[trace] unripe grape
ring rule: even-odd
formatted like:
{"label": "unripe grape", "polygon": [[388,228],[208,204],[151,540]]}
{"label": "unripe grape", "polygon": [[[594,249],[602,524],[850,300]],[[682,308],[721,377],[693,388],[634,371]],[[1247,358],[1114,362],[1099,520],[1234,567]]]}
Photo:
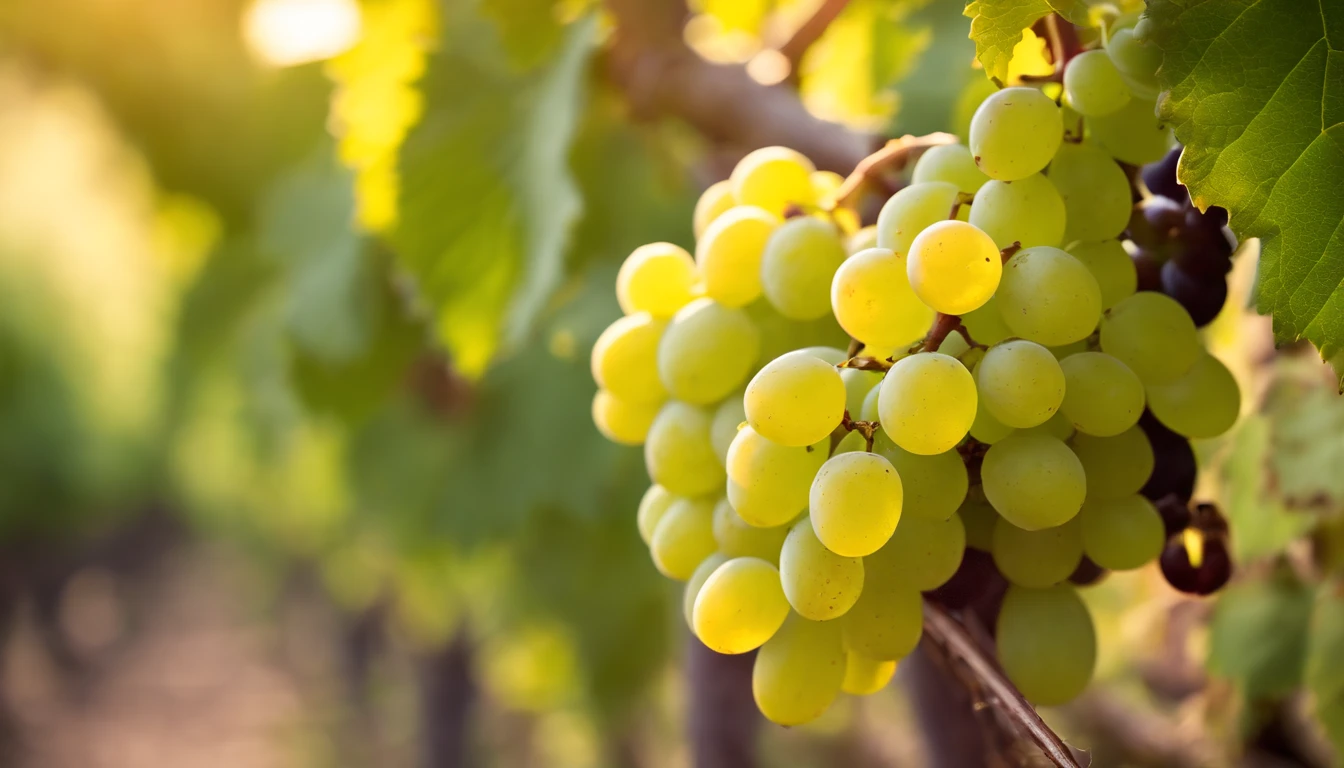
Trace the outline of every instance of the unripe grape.
{"label": "unripe grape", "polygon": [[989,178],[976,165],[970,150],[962,144],[948,144],[930,147],[918,159],[912,172],[912,184],[934,181],[947,182],[955,185],[963,194],[974,194]]}
{"label": "unripe grape", "polygon": [[724,481],[724,470],[717,459],[709,436],[711,417],[706,411],[688,404],[672,401],[664,405],[653,421],[644,444],[646,466],[651,478],[674,494],[689,496],[699,496],[720,490]]}
{"label": "unripe grape", "polygon": [[653,533],[657,524],[670,506],[678,498],[661,486],[653,484],[646,491],[642,497],[637,512],[637,527],[641,537],[647,546],[651,542]]}
{"label": "unripe grape", "polygon": [[693,232],[695,237],[698,241],[710,225],[722,214],[736,205],[736,201],[733,195],[731,182],[725,179],[711,184],[699,197],[693,212]]}
{"label": "unripe grape", "polygon": [[828,314],[830,309],[830,288],[834,275],[848,255],[837,227],[829,221],[807,215],[787,220],[776,229],[767,242],[761,261],[760,274],[764,296],[783,316],[796,320],[812,320]]}
{"label": "unripe grape", "polygon": [[1118,237],[1126,228],[1131,214],[1131,192],[1128,177],[1118,164],[1103,150],[1089,144],[1065,144],[1060,147],[1047,172],[1046,176],[1062,199],[1066,221],[1063,236],[1065,242],[1106,240]]}
{"label": "unripe grape", "polygon": [[979,344],[991,346],[1014,335],[1004,321],[999,309],[996,297],[992,297],[980,307],[968,313],[962,315],[962,321],[972,338]]}
{"label": "unripe grape", "polygon": [[672,579],[684,581],[690,578],[701,563],[716,551],[712,525],[713,500],[681,498],[673,502],[659,521],[654,531],[650,548],[654,563],[660,572]]}
{"label": "unripe grape", "polygon": [[955,447],[966,435],[975,419],[977,395],[972,375],[956,359],[937,353],[920,353],[898,360],[888,372],[879,390],[878,409],[882,428],[895,444],[912,453],[927,455],[942,453]]}
{"label": "unripe grape", "polygon": [[1171,298],[1159,293],[1142,291],[1120,302],[1106,312],[1100,324],[1100,345],[1102,350],[1125,364],[1148,386],[1176,381],[1192,368],[1203,352],[1194,323],[1182,307]]}
{"label": "unripe grape", "polygon": [[865,344],[883,348],[906,345],[921,337],[932,323],[934,312],[916,296],[909,283],[905,258],[889,249],[873,248],[853,254],[836,270],[831,287],[831,306],[835,318],[849,335]]}
{"label": "unripe grape", "polygon": [[755,557],[777,565],[782,546],[789,529],[787,525],[765,528],[754,526],[746,522],[732,507],[725,497],[716,503],[713,515],[713,532],[719,551],[731,557]]}
{"label": "unripe grape", "polygon": [[711,444],[720,463],[726,467],[727,453],[739,429],[746,421],[745,407],[742,393],[733,393],[726,397],[715,410],[711,421],[710,434]]}
{"label": "unripe grape", "polygon": [[1218,359],[1204,352],[1196,360],[1189,371],[1178,379],[1166,384],[1150,384],[1148,388],[1149,408],[1162,423],[1177,433],[1189,438],[1211,438],[1221,435],[1234,425],[1240,412],[1240,392],[1236,381],[1229,370]]}
{"label": "unripe grape", "polygon": [[1042,588],[1063,582],[1074,572],[1083,555],[1083,540],[1076,517],[1061,525],[1032,531],[1019,528],[1003,518],[999,519],[994,529],[991,550],[996,565],[1002,574],[1012,583],[1023,587]]}
{"label": "unripe grape", "polygon": [[862,419],[861,414],[864,400],[880,383],[883,377],[881,372],[864,370],[855,368],[840,369],[840,374],[846,389],[846,409],[854,419]]}
{"label": "unripe grape", "polygon": [[1019,528],[1030,531],[1062,525],[1078,513],[1086,494],[1086,479],[1082,465],[1070,449],[1060,440],[1037,434],[1019,433],[1010,436],[992,446],[985,455],[981,470],[983,489],[988,500],[1001,515]]}
{"label": "unripe grape", "polygon": [[853,695],[870,695],[878,692],[884,688],[894,675],[897,665],[897,661],[876,661],[854,652],[847,652],[846,657],[846,667],[842,690]]}
{"label": "unripe grape", "polygon": [[1016,242],[1025,248],[1040,246],[1058,246],[1062,243],[1067,227],[1065,202],[1051,180],[1044,175],[1038,173],[1011,182],[997,181],[988,182],[977,192],[968,222],[988,234],[997,249],[1004,249]]}
{"label": "unripe grape", "polygon": [[866,452],[853,452],[836,455],[824,464],[814,478],[809,495],[810,518],[817,537],[826,548],[844,557],[864,557],[878,550],[890,539],[901,517],[903,492],[901,478],[888,460],[880,455]]}
{"label": "unripe grape", "polygon": [[1139,492],[1153,473],[1155,462],[1154,451],[1143,430],[1136,426],[1112,437],[1096,437],[1081,433],[1072,438],[1071,447],[1083,466],[1087,480],[1087,498],[1088,502],[1114,500]]}
{"label": "unripe grape", "polygon": [[909,185],[890,197],[880,211],[877,223],[877,246],[891,250],[899,254],[906,254],[915,238],[925,229],[934,224],[948,219],[952,208],[958,202],[959,190],[955,184],[939,181],[932,181]]}
{"label": "unripe grape", "polygon": [[1098,565],[1111,570],[1126,570],[1138,568],[1160,557],[1166,538],[1163,519],[1151,502],[1135,493],[1118,499],[1087,501],[1078,515],[1084,549],[1088,557]]}
{"label": "unripe grape", "polygon": [[944,521],[952,516],[965,498],[969,487],[969,479],[965,464],[955,449],[932,455],[915,454],[896,446],[886,434],[878,433],[874,442],[874,450],[889,460],[901,478],[903,491],[902,516],[914,514],[931,520]]}
{"label": "unripe grape", "polygon": [[986,352],[976,371],[976,382],[981,401],[999,422],[1014,428],[1029,428],[1043,423],[1057,411],[1065,397],[1065,375],[1058,362],[1047,348],[1024,339],[999,343]]}
{"label": "unripe grape", "polygon": [[1037,89],[1024,87],[1011,87],[994,92],[980,104],[971,120],[969,132],[969,147],[978,167],[992,179],[1010,181],[1025,178],[1044,169],[1062,142],[1064,121],[1056,104]]}
{"label": "unripe grape", "polygon": [[744,405],[748,423],[763,437],[784,446],[806,446],[825,439],[840,423],[845,412],[846,390],[838,370],[832,365],[802,350],[786,354],[770,362],[751,379],[745,391]]}
{"label": "unripe grape", "polygon": [[1147,98],[1134,98],[1124,107],[1110,115],[1087,119],[1087,126],[1091,137],[1115,159],[1133,165],[1142,165],[1160,160],[1171,146],[1171,130],[1156,119],[1156,102]]}
{"label": "unripe grape", "polygon": [[603,436],[615,443],[631,446],[637,446],[644,443],[661,406],[661,403],[634,403],[620,399],[603,390],[599,390],[595,395],[592,405],[592,417],[595,425]]}
{"label": "unripe grape", "polygon": [[1071,106],[1081,114],[1088,116],[1101,116],[1113,113],[1123,107],[1130,99],[1130,92],[1121,74],[1105,51],[1094,50],[1081,53],[1069,60],[1064,73],[1064,84]]}
{"label": "unripe grape", "polygon": [[864,588],[864,573],[862,561],[859,557],[846,557],[836,554],[825,547],[815,534],[812,522],[806,518],[794,524],[784,542],[780,555],[780,572],[784,592],[790,604],[799,615],[815,621],[826,621],[843,615],[855,604]]}
{"label": "unripe grape", "polygon": [[682,602],[683,616],[687,626],[693,632],[695,631],[693,614],[695,602],[703,586],[716,569],[728,561],[729,557],[720,552],[715,552],[703,560],[686,582],[683,589]]}
{"label": "unripe grape", "polygon": [[1160,87],[1155,74],[1161,64],[1162,56],[1159,48],[1136,37],[1133,29],[1123,28],[1114,31],[1106,42],[1106,52],[1125,84],[1137,99],[1152,99],[1156,97]]}
{"label": "unripe grape", "polygon": [[829,439],[810,446],[800,447],[781,446],[766,439],[748,425],[739,430],[729,449],[727,459],[728,497],[735,510],[747,523],[761,527],[772,527],[788,523],[807,506],[809,491],[813,478],[827,458]]}
{"label": "unripe grape", "polygon": [[1086,266],[1096,279],[1100,289],[1103,309],[1108,309],[1120,301],[1134,294],[1137,289],[1137,272],[1133,261],[1118,240],[1112,239],[1095,242],[1073,242],[1064,249]]}
{"label": "unripe grape", "polygon": [[1142,414],[1145,401],[1143,385],[1137,376],[1122,362],[1111,355],[1099,352],[1083,352],[1066,357],[1061,364],[1067,386],[1061,410],[1075,428],[1087,434],[1102,437],[1117,435],[1133,427]]}
{"label": "unripe grape", "polygon": [[1059,346],[1084,339],[1093,332],[1101,315],[1101,292],[1096,280],[1084,265],[1066,252],[1056,248],[1043,246],[1023,250],[1015,254],[1003,267],[1003,278],[996,298],[1003,321],[1017,336],[1048,346]]}
{"label": "unripe grape", "polygon": [[824,714],[841,690],[845,674],[846,660],[838,623],[811,621],[792,613],[777,633],[759,649],[753,666],[752,691],[758,708],[766,718],[778,724],[788,726],[800,725],[814,720]]}
{"label": "unripe grape", "polygon": [[866,582],[860,598],[838,622],[843,628],[845,649],[875,660],[895,660],[903,658],[915,649],[922,634],[922,597],[914,586],[891,578],[876,578]]}
{"label": "unripe grape", "polygon": [[906,261],[907,277],[916,296],[931,308],[947,314],[960,314],[971,311],[984,304],[998,288],[1003,269],[999,249],[985,232],[965,222],[945,220],[925,228],[912,242]]}
{"label": "unripe grape", "polygon": [[761,265],[766,244],[771,235],[781,222],[777,216],[755,206],[736,206],[718,216],[699,239],[696,249],[695,259],[704,283],[705,294],[726,307],[744,307],[762,294]]}
{"label": "unripe grape", "polygon": [[658,404],[667,398],[667,392],[659,378],[658,367],[658,348],[667,325],[666,321],[657,320],[647,313],[642,312],[618,319],[602,332],[594,344],[591,355],[591,372],[598,386],[620,399],[630,403]]}
{"label": "unripe grape", "polygon": [[660,242],[641,246],[631,253],[622,264],[617,277],[616,291],[619,304],[626,315],[645,311],[658,318],[668,318],[692,300],[695,277],[695,264],[689,253],[675,244]]}
{"label": "unripe grape", "polygon": [[696,636],[713,651],[725,654],[740,654],[756,649],[776,634],[790,613],[789,604],[783,593],[778,570],[768,562],[754,557],[738,557],[727,561],[714,570],[700,590],[693,607],[693,625]]}
{"label": "unripe grape", "polygon": [[891,538],[883,547],[864,559],[865,578],[872,583],[890,579],[893,583],[904,584],[922,592],[934,589],[944,584],[953,576],[961,562],[966,544],[966,530],[960,518],[956,513],[944,521],[904,514]]}
{"label": "unripe grape", "polygon": [[1008,589],[998,616],[996,634],[999,659],[1007,675],[1029,701],[1039,706],[1052,706],[1066,703],[1084,690],[1091,679],[1096,659],[1096,634],[1088,609],[1071,586],[1061,585],[1043,589],[1030,589],[1014,585]]}
{"label": "unripe grape", "polygon": [[760,342],[758,330],[743,310],[724,306],[707,297],[693,301],[677,313],[664,331],[658,350],[658,369],[662,383],[674,398],[690,403],[706,405],[716,402],[740,386],[757,357]]}

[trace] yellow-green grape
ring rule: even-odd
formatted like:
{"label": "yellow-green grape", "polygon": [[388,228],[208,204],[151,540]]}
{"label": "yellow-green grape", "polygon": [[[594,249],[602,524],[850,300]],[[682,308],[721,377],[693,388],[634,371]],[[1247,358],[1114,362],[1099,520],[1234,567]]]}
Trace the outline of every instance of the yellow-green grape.
{"label": "yellow-green grape", "polygon": [[864,559],[865,577],[869,582],[882,582],[887,580],[912,587],[920,592],[935,589],[948,581],[955,573],[961,562],[966,544],[966,530],[960,518],[955,513],[946,520],[937,520],[909,515],[903,516],[893,535],[884,547]]}
{"label": "yellow-green grape", "polygon": [[962,356],[972,349],[960,331],[953,331],[948,334],[936,350],[941,353],[956,358],[966,365],[966,361]]}
{"label": "yellow-green grape", "polygon": [[1117,435],[1134,426],[1142,414],[1145,402],[1144,388],[1138,377],[1122,362],[1111,355],[1099,352],[1081,352],[1065,358],[1061,363],[1066,383],[1066,390],[1061,410],[1077,430],[1090,435],[1102,437]]}
{"label": "yellow-green grape", "polygon": [[1155,45],[1146,41],[1136,34],[1137,28],[1123,28],[1113,31],[1106,43],[1106,52],[1124,83],[1134,96],[1141,99],[1154,99],[1158,94],[1160,87],[1156,77],[1156,72],[1161,63],[1161,52]]}
{"label": "yellow-green grape", "polygon": [[778,570],[768,562],[754,557],[739,557],[727,561],[713,572],[700,590],[693,607],[693,626],[696,636],[710,649],[723,654],[740,654],[759,648],[777,632],[791,612],[782,590]]}
{"label": "yellow-green grape", "polygon": [[719,551],[731,557],[755,557],[777,565],[782,546],[789,529],[786,524],[770,528],[762,528],[750,525],[741,518],[726,499],[720,499],[714,507],[713,530]]}
{"label": "yellow-green grape", "polygon": [[1072,243],[1064,249],[1085,265],[1092,273],[1100,288],[1103,309],[1108,309],[1120,301],[1134,294],[1137,289],[1137,272],[1132,260],[1118,239]]}
{"label": "yellow-green grape", "polygon": [[[868,421],[877,421],[879,417],[878,412],[878,404],[881,388],[881,381],[866,395],[860,413],[861,420]],[[886,433],[882,433],[884,437]]]}
{"label": "yellow-green grape", "polygon": [[783,316],[796,320],[810,320],[826,316],[830,311],[830,287],[836,271],[848,255],[839,231],[832,222],[817,217],[801,216],[789,220],[777,227],[767,242],[760,265],[760,279],[765,297]]}
{"label": "yellow-green grape", "polygon": [[991,553],[997,568],[1011,583],[1024,587],[1043,588],[1062,582],[1070,576],[1080,563],[1083,553],[1083,541],[1077,517],[1059,526],[1030,531],[1019,528],[1001,517],[996,523],[991,544]]}
{"label": "yellow-green grape", "polygon": [[1046,175],[1062,199],[1066,213],[1064,240],[1070,242],[1077,240],[1103,240],[1118,237],[1126,228],[1130,217],[1132,200],[1128,177],[1118,164],[1104,151],[1092,145],[1066,143],[1061,146]]}
{"label": "yellow-green grape", "polygon": [[848,354],[843,350],[835,347],[825,346],[808,346],[793,351],[803,354],[806,354],[819,359],[828,364],[834,366],[838,365],[848,359]]}
{"label": "yellow-green grape", "polygon": [[843,453],[864,452],[868,450],[866,441],[858,431],[852,431],[847,433],[836,445],[832,452],[832,456],[838,455]]}
{"label": "yellow-green grape", "polygon": [[1081,53],[1069,60],[1064,73],[1064,87],[1072,107],[1084,116],[1102,116],[1110,114],[1125,106],[1130,99],[1130,92],[1121,74],[1105,51],[1093,50]]}
{"label": "yellow-green grape", "polygon": [[932,455],[918,455],[905,450],[894,444],[885,434],[879,433],[874,442],[874,449],[888,460],[900,475],[903,489],[902,516],[914,515],[931,520],[943,521],[949,519],[965,499],[969,486],[969,477],[961,456],[954,450]]}
{"label": "yellow-green grape", "polygon": [[1034,88],[1013,87],[1003,89],[989,95],[976,110],[969,125],[969,147],[977,166],[991,179],[1011,181],[1025,178],[1044,169],[1062,142],[1063,122],[1060,110],[1050,98]]}
{"label": "yellow-green grape", "polygon": [[694,606],[702,588],[714,571],[729,560],[728,556],[720,552],[715,552],[703,560],[686,582],[683,591],[682,604],[683,616],[688,628],[695,632],[694,617]]}
{"label": "yellow-green grape", "polygon": [[721,491],[725,478],[724,469],[717,458],[710,439],[711,415],[698,407],[675,401],[664,404],[653,421],[644,445],[646,467],[653,481],[676,495],[698,496]]}
{"label": "yellow-green grape", "polygon": [[977,441],[987,445],[991,445],[999,442],[1016,432],[1014,428],[1007,426],[994,417],[983,401],[983,394],[978,392],[978,405],[974,420],[969,431],[970,435]]}
{"label": "yellow-green grape", "polygon": [[1059,363],[1047,348],[1033,342],[1022,340],[1013,340],[998,344],[988,350],[976,370],[976,382],[981,401],[999,422],[1014,428],[1029,428],[1044,423],[1057,411],[1065,397],[1065,377]]}
{"label": "yellow-green grape", "polygon": [[966,546],[987,553],[994,544],[994,528],[999,522],[999,514],[985,497],[985,489],[975,484],[967,495],[965,500],[957,511],[957,517],[961,517],[961,523],[966,529]]}
{"label": "yellow-green grape", "polygon": [[816,206],[817,200],[811,177],[815,167],[805,156],[789,148],[775,146],[758,149],[749,153],[736,165],[730,177],[734,195],[739,204],[759,206],[781,217],[790,205],[806,208]]}
{"label": "yellow-green grape", "polygon": [[1096,635],[1091,617],[1086,606],[1070,585],[1059,585],[1043,589],[1032,589],[1016,586],[1009,587],[997,620],[996,633],[999,660],[1010,679],[1029,701],[1039,706],[1053,706],[1066,703],[1083,691],[1091,680],[1096,658]]}
{"label": "yellow-green grape", "polygon": [[1084,551],[1097,565],[1112,570],[1128,570],[1137,568],[1157,559],[1162,552],[1166,537],[1164,524],[1160,514],[1150,501],[1136,493],[1118,499],[1106,500],[1087,500],[1078,517],[1080,524]]}
{"label": "yellow-green grape", "polygon": [[756,327],[742,309],[726,307],[706,297],[692,302],[676,314],[664,332],[658,351],[658,369],[663,385],[674,398],[691,403],[705,405],[715,403],[741,385],[757,358],[760,341]]}
{"label": "yellow-green grape", "polygon": [[783,545],[780,555],[780,571],[784,592],[793,608],[799,615],[817,621],[834,619],[846,613],[858,599],[864,587],[864,574],[862,560],[857,557],[845,557],[828,550],[817,537],[810,519],[804,518],[793,525]]}
{"label": "yellow-green grape", "polygon": [[1062,243],[1067,227],[1065,202],[1050,179],[1040,173],[1010,182],[994,181],[986,183],[975,196],[968,221],[991,238],[996,249],[1005,249],[1015,242],[1026,248],[1041,246],[1057,246]]}
{"label": "yellow-green grape", "polygon": [[1003,267],[1003,277],[996,298],[1002,318],[1014,335],[1048,346],[1058,346],[1082,340],[1091,334],[1101,316],[1101,292],[1096,280],[1086,266],[1065,251],[1054,247],[1042,246],[1018,251]]}
{"label": "yellow-green grape", "polygon": [[712,522],[714,501],[709,499],[679,498],[672,503],[655,528],[650,548],[654,563],[660,572],[671,578],[684,581],[690,578],[701,563],[716,551]]}
{"label": "yellow-green grape", "polygon": [[773,527],[790,522],[807,506],[809,490],[814,476],[828,457],[829,438],[811,446],[787,447],[768,441],[748,425],[739,430],[729,449],[727,459],[728,497],[735,511],[748,523],[760,527]]}
{"label": "yellow-green grape", "polygon": [[874,248],[855,253],[836,270],[831,286],[831,308],[836,319],[849,335],[867,345],[884,348],[906,345],[923,336],[934,318],[934,311],[916,296],[908,281],[905,257],[889,249]]}
{"label": "yellow-green grape", "polygon": [[1081,340],[1069,344],[1058,346],[1049,347],[1049,349],[1059,362],[1072,355],[1090,350],[1087,340]]}
{"label": "yellow-green grape", "polygon": [[745,410],[742,393],[734,393],[726,397],[715,410],[711,421],[710,438],[716,456],[725,467],[729,448],[741,425],[746,422]]}
{"label": "yellow-green grape", "polygon": [[962,314],[962,321],[972,338],[979,344],[990,346],[1013,336],[1014,334],[1005,323],[999,310],[997,297],[992,297],[980,307],[968,313]]}
{"label": "yellow-green grape", "polygon": [[1240,411],[1240,392],[1236,381],[1229,370],[1215,357],[1206,353],[1199,356],[1189,371],[1178,379],[1166,384],[1150,384],[1147,389],[1149,407],[1158,420],[1177,433],[1190,438],[1211,438],[1223,434],[1235,424]]}
{"label": "yellow-green grape", "polygon": [[693,214],[693,232],[697,240],[702,237],[707,228],[722,214],[736,205],[736,201],[733,195],[732,186],[729,180],[721,180],[710,185],[701,195],[696,204]]}
{"label": "yellow-green grape", "polygon": [[1180,304],[1164,294],[1143,290],[1123,300],[1107,311],[1101,321],[1099,338],[1101,350],[1121,361],[1147,386],[1172,382],[1189,372],[1203,352],[1195,326],[1190,316]]}
{"label": "yellow-green grape", "polygon": [[1017,527],[1031,531],[1062,525],[1078,513],[1086,494],[1086,479],[1082,465],[1069,448],[1059,440],[1039,434],[1017,433],[991,446],[984,458],[981,471],[983,487],[987,499],[1000,514]]}
{"label": "yellow-green grape", "polygon": [[966,435],[975,419],[977,396],[974,380],[969,371],[956,359],[939,353],[920,353],[898,360],[887,373],[880,387],[878,405],[880,425],[895,444],[908,451],[922,455],[939,454],[954,448]]}
{"label": "yellow-green grape", "polygon": [[651,544],[653,533],[658,523],[676,498],[676,497],[660,485],[652,484],[642,497],[637,510],[637,529],[646,545]]}
{"label": "yellow-green grape", "polygon": [[843,185],[845,178],[836,172],[827,170],[818,170],[810,174],[812,186],[816,193],[818,201],[823,203],[833,201],[836,194]]}
{"label": "yellow-green grape", "polygon": [[957,202],[960,191],[955,184],[942,181],[929,181],[908,186],[900,190],[885,203],[879,214],[877,225],[877,246],[902,254],[907,253],[914,239],[927,227],[949,218],[952,208]]}
{"label": "yellow-green grape", "polygon": [[1134,98],[1124,107],[1111,115],[1086,119],[1089,135],[1115,159],[1133,165],[1144,165],[1161,159],[1171,146],[1171,130],[1157,120],[1155,100]]}
{"label": "yellow-green grape", "polygon": [[1025,430],[1020,431],[1026,434],[1038,434],[1048,436],[1063,441],[1067,441],[1075,435],[1076,431],[1072,424],[1061,409],[1055,413],[1052,417],[1042,424]]}
{"label": "yellow-green grape", "polygon": [[668,322],[655,319],[647,313],[642,312],[620,318],[603,331],[594,345],[591,355],[591,372],[598,386],[620,399],[632,403],[661,403],[668,395],[659,378],[658,367],[658,348]]}
{"label": "yellow-green grape", "polygon": [[916,184],[934,181],[952,183],[964,194],[974,194],[989,178],[977,167],[970,151],[966,146],[959,144],[946,144],[932,147],[925,151],[918,159],[912,172],[912,182]]}
{"label": "yellow-green grape", "polygon": [[760,648],[754,662],[752,680],[753,695],[758,708],[766,718],[779,725],[790,726],[805,724],[823,715],[841,691],[845,674],[846,660],[839,627],[836,623],[810,621],[796,614],[791,614],[777,633]]}
{"label": "yellow-green grape", "polygon": [[618,302],[625,314],[647,312],[657,318],[669,318],[692,300],[696,277],[694,260],[684,249],[671,243],[659,242],[639,247],[626,258],[618,272],[616,290]]}
{"label": "yellow-green grape", "polygon": [[834,456],[825,463],[814,478],[809,495],[810,520],[817,537],[828,550],[846,557],[864,557],[878,550],[890,539],[901,517],[903,495],[901,478],[887,459],[875,453],[853,452]]}
{"label": "yellow-green grape", "polygon": [[861,419],[863,404],[868,395],[879,385],[882,379],[882,373],[854,368],[840,369],[840,374],[846,390],[846,409],[854,419]]}
{"label": "yellow-green grape", "polygon": [[945,220],[925,228],[911,244],[906,262],[907,274],[911,287],[920,300],[938,312],[957,315],[972,311],[987,302],[998,287],[1004,269],[999,249],[987,234],[972,224],[953,220]]}
{"label": "yellow-green grape", "polygon": [[838,370],[834,366],[811,354],[802,350],[786,354],[768,363],[751,379],[745,391],[744,404],[748,423],[763,437],[784,446],[806,446],[825,439],[841,422],[845,409],[846,391]]}
{"label": "yellow-green grape", "polygon": [[726,306],[739,307],[747,305],[761,295],[761,265],[766,243],[781,222],[778,217],[756,206],[736,206],[718,216],[698,240],[695,257],[707,296]]}
{"label": "yellow-green grape", "polygon": [[897,662],[893,660],[881,661],[870,659],[858,653],[848,652],[846,656],[846,668],[841,690],[852,695],[869,695],[879,692],[890,682],[896,670]]}
{"label": "yellow-green grape", "polygon": [[1080,432],[1071,439],[1071,448],[1084,467],[1087,480],[1087,502],[1113,500],[1137,493],[1147,482],[1155,467],[1155,456],[1151,445],[1140,427],[1136,426],[1112,437],[1095,437]]}
{"label": "yellow-green grape", "polygon": [[843,628],[845,648],[875,660],[897,660],[905,657],[916,647],[922,634],[923,608],[921,595],[914,586],[894,578],[883,577],[867,581],[857,603],[841,618],[840,623]]}
{"label": "yellow-green grape", "polygon": [[603,436],[613,442],[630,446],[637,446],[644,443],[661,406],[659,403],[633,403],[617,398],[604,390],[600,390],[595,394],[592,406],[592,417],[595,425]]}
{"label": "yellow-green grape", "polygon": [[877,247],[877,228],[874,224],[863,227],[850,236],[846,242],[846,249],[848,253],[852,255],[868,249]]}
{"label": "yellow-green grape", "polygon": [[761,338],[760,350],[753,369],[798,348],[811,345],[847,346],[849,339],[830,314],[816,320],[806,321],[789,320],[781,315],[762,297],[744,309],[759,329]]}

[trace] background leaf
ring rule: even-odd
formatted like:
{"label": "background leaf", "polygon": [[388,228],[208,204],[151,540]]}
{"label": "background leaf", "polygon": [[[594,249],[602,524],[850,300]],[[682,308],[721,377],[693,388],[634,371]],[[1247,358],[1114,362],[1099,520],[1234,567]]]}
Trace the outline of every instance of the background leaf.
{"label": "background leaf", "polygon": [[1313,700],[1315,714],[1338,753],[1344,754],[1344,585],[1335,580],[1321,585],[1318,591],[1312,618],[1307,653],[1305,685]]}
{"label": "background leaf", "polygon": [[1312,593],[1300,585],[1278,581],[1268,582],[1247,581],[1235,584],[1225,590],[1218,601],[1210,628],[1209,668],[1212,673],[1232,680],[1251,699],[1287,693],[1299,684],[1302,678],[1307,636],[1307,629],[1312,607]]}
{"label": "background leaf", "polygon": [[1053,12],[1075,23],[1087,24],[1088,6],[1083,0],[974,0],[965,7],[964,15],[972,18],[970,36],[975,43],[977,57],[989,77],[1000,82],[1006,82],[1014,48],[1021,39],[1023,30],[1031,27],[1036,21]]}

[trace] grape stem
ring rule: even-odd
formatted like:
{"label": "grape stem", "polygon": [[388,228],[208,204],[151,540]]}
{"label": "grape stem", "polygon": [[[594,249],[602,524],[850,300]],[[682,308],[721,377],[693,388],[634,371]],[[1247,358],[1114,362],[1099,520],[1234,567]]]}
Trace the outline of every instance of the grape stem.
{"label": "grape stem", "polygon": [[960,316],[938,313],[933,324],[924,340],[918,347],[923,351],[930,352],[937,351],[948,335],[954,331],[962,331],[965,336],[964,329]]}
{"label": "grape stem", "polygon": [[846,178],[836,194],[834,207],[854,207],[857,197],[867,183],[878,179],[880,173],[890,170],[901,170],[918,154],[934,146],[957,143],[957,138],[952,134],[938,132],[922,136],[907,135],[889,141],[880,149],[861,160]]}
{"label": "grape stem", "polygon": [[880,422],[874,421],[853,420],[846,409],[839,428],[847,432],[858,431],[866,440],[866,450],[871,452],[873,448],[874,438],[880,426]]}
{"label": "grape stem", "polygon": [[1004,264],[1008,261],[1017,253],[1022,249],[1020,241],[1014,241],[1011,245],[1001,250],[1001,257]]}
{"label": "grape stem", "polygon": [[824,0],[814,13],[796,30],[792,36],[779,47],[778,51],[789,63],[787,81],[792,84],[797,84],[799,77],[799,66],[805,54],[818,39],[824,34],[831,24],[847,7],[849,0]]}
{"label": "grape stem", "polygon": [[1043,19],[1046,35],[1050,43],[1053,63],[1062,80],[1062,74],[1066,64],[1069,60],[1083,51],[1082,45],[1074,25],[1056,14],[1052,13]]}
{"label": "grape stem", "polygon": [[959,192],[951,208],[948,219],[953,220],[957,219],[959,213],[962,206],[973,203],[974,195],[970,193]]}
{"label": "grape stem", "polygon": [[884,372],[890,369],[891,365],[890,361],[878,359],[873,357],[863,356],[854,356],[838,364],[836,368],[851,368],[861,370],[876,372]]}

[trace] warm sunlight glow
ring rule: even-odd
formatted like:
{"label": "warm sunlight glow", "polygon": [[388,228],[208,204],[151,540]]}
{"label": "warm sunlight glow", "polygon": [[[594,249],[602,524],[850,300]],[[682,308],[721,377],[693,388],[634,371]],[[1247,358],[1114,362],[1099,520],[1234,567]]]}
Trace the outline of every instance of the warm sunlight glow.
{"label": "warm sunlight glow", "polygon": [[246,11],[243,21],[243,32],[249,46],[260,59],[275,66],[292,66],[330,58],[350,48],[358,40],[361,24],[360,11],[356,0],[256,0]]}

